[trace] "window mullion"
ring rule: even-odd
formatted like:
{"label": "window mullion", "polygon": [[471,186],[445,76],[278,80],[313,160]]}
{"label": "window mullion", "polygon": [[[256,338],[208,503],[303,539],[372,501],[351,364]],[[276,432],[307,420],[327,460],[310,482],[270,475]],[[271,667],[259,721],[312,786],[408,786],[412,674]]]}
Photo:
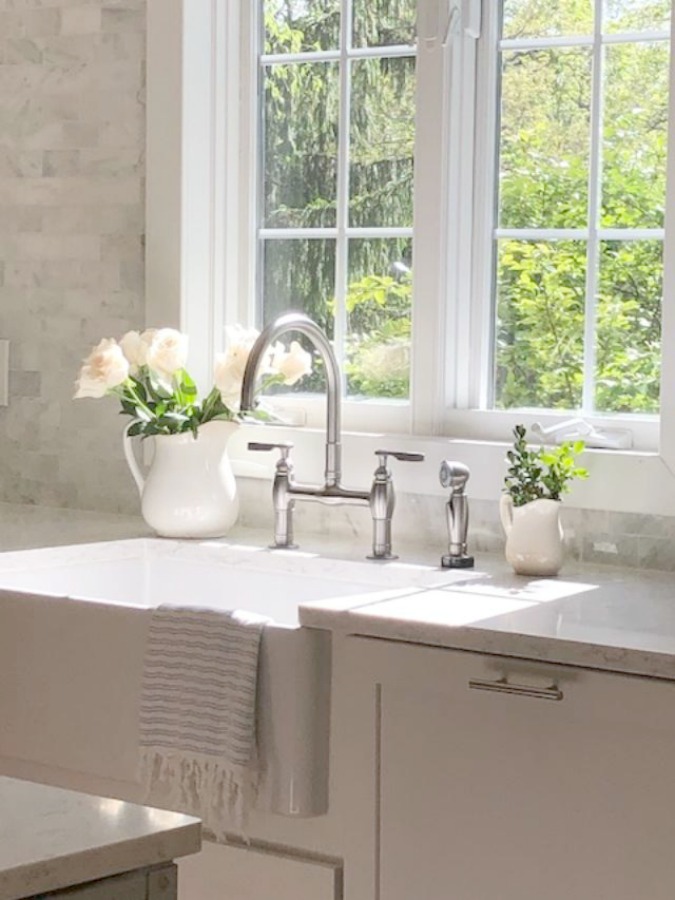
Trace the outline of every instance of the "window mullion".
{"label": "window mullion", "polygon": [[[419,51],[417,59],[417,114],[415,147],[414,216],[415,245],[414,249],[413,368],[412,390],[413,430],[418,433],[436,434],[442,426],[445,401],[455,402],[457,393],[458,351],[460,340],[456,325],[460,315],[458,303],[464,278],[459,272],[461,252],[471,253],[460,233],[467,223],[462,221],[462,201],[471,190],[471,178],[457,169],[466,146],[460,133],[463,126],[472,130],[472,122],[462,121],[462,113],[472,115],[471,99],[462,100],[462,89],[473,89],[472,80],[465,81],[462,64],[466,57],[462,52],[462,43],[469,40],[462,31],[443,37],[449,23],[438,22],[436,0],[420,0],[418,5]],[[459,4],[452,3],[450,9],[460,10]]]}
{"label": "window mullion", "polygon": [[442,320],[439,305],[439,298],[444,295],[443,269],[441,265],[444,218],[442,196],[443,188],[436,173],[442,172],[442,162],[445,108],[443,102],[443,92],[446,81],[445,56],[439,37],[439,5],[437,0],[418,0],[417,12],[418,52],[416,72],[416,112],[413,225],[414,229],[411,398],[412,426],[414,433],[433,434],[437,431],[436,402],[440,395],[438,383],[444,370],[441,348],[443,341],[439,333]]}
{"label": "window mullion", "polygon": [[493,296],[497,214],[496,204],[499,156],[498,150],[500,113],[498,101],[501,57],[498,52],[500,23],[498,4],[483,4],[483,18],[481,38],[478,45],[476,83],[476,122],[482,124],[477,128],[473,178],[474,186],[474,217],[471,322],[471,356],[472,362],[470,407],[484,409],[493,403],[494,336],[496,316]]}
{"label": "window mullion", "polygon": [[347,330],[346,313],[346,300],[348,281],[348,251],[347,230],[349,222],[349,181],[350,147],[351,91],[351,65],[349,53],[351,42],[352,0],[342,0],[339,65],[340,97],[338,136],[337,186],[335,282],[335,301],[334,348],[343,372],[343,390],[346,386],[344,371],[345,347]]}
{"label": "window mullion", "polygon": [[587,245],[585,295],[583,384],[582,408],[585,413],[591,413],[595,406],[597,303],[597,296],[599,272],[599,238],[602,165],[603,93],[602,87],[604,52],[602,41],[602,14],[603,0],[595,0],[595,38],[592,55],[592,94],[591,103],[588,225],[589,237]]}

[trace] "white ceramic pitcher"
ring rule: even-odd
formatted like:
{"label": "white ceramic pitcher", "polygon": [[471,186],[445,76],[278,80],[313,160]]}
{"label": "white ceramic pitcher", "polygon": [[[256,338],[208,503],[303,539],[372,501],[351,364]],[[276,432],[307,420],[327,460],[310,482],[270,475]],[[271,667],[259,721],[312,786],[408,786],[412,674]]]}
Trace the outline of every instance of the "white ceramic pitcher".
{"label": "white ceramic pitcher", "polygon": [[197,438],[190,432],[181,434],[153,436],[154,454],[147,473],[143,472],[136,459],[128,429],[124,431],[124,449],[126,459],[141,496],[141,511],[144,519],[160,536],[176,538],[203,538],[224,536],[232,527],[238,518],[239,504],[235,480],[227,451],[227,442],[238,427],[237,423],[214,420],[199,427]]}
{"label": "white ceramic pitcher", "polygon": [[559,514],[561,505],[559,501],[548,499],[538,499],[514,508],[512,497],[507,493],[502,493],[500,501],[500,515],[506,536],[505,557],[517,574],[536,576],[552,576],[558,573],[562,565],[564,557],[563,535]]}

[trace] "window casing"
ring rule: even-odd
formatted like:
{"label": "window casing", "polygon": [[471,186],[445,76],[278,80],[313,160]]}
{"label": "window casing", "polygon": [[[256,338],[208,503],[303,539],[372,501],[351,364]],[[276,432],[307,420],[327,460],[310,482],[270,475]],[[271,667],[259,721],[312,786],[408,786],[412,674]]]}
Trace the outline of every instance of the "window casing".
{"label": "window casing", "polygon": [[[212,352],[220,346],[223,321],[250,321],[254,315],[254,261],[247,249],[255,244],[255,206],[250,194],[241,189],[254,151],[249,121],[238,112],[251,107],[254,78],[254,37],[237,0],[149,0],[148,225],[148,323],[180,323],[200,350],[196,362],[207,382]],[[419,0],[418,91],[428,99],[430,106],[418,110],[415,185],[415,306],[413,316],[413,376],[410,405],[358,401],[345,404],[345,427],[418,435],[420,445],[435,435],[449,435],[459,455],[467,441],[506,440],[513,424],[528,418],[521,412],[487,410],[486,359],[489,353],[490,304],[474,300],[484,295],[490,281],[491,205],[490,160],[494,149],[472,140],[485,132],[472,126],[496,116],[493,97],[484,85],[494,77],[495,55],[488,46],[497,39],[497,24],[484,8],[479,41],[475,35],[475,17],[448,23],[429,0]],[[625,492],[619,508],[643,508],[652,501],[662,508],[670,496],[661,483],[675,465],[675,423],[667,410],[675,408],[675,366],[667,353],[663,361],[661,436],[658,452],[647,453],[656,489]],[[671,307],[673,264],[666,253],[663,323],[664,346],[675,329]],[[437,165],[448,155],[474,161],[478,176],[472,184]],[[637,447],[657,447],[655,423],[646,421],[642,432],[631,416]],[[616,485],[607,490],[589,489],[589,506],[616,507]],[[675,202],[671,176],[667,204],[666,245]],[[307,419],[321,428],[324,408],[320,400]],[[545,423],[562,417],[537,411],[530,416]],[[607,464],[609,470],[624,473],[624,461]],[[494,485],[485,480],[485,496],[494,496]],[[493,458],[501,464],[504,448],[498,447]],[[440,101],[450,91],[450,104]],[[440,181],[428,173],[441,171]],[[464,11],[478,8],[464,2]]]}

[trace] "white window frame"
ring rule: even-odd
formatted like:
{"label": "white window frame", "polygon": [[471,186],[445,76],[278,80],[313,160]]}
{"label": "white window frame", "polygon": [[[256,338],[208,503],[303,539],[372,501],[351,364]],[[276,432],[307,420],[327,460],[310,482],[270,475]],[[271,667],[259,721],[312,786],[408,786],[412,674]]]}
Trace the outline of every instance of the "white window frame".
{"label": "white window frame", "polygon": [[[547,426],[580,416],[595,427],[624,429],[632,433],[633,448],[654,452],[660,445],[659,415],[603,413],[581,411],[517,410],[497,410],[487,407],[491,385],[493,293],[494,236],[510,236],[505,229],[495,229],[493,209],[496,192],[497,120],[498,114],[496,89],[499,37],[499,17],[497,3],[484,3],[475,92],[469,115],[474,111],[474,121],[461,123],[476,134],[472,209],[470,197],[454,207],[456,219],[462,222],[473,219],[473,246],[457,255],[458,263],[465,266],[464,287],[449,307],[449,315],[463,323],[456,369],[446,380],[444,432],[468,434],[477,439],[500,440],[519,422],[536,420]],[[595,55],[591,133],[596,136],[600,127],[601,99],[598,58],[602,46],[636,40],[662,39],[662,32],[642,32],[602,36],[599,28],[596,34],[577,37],[505,41],[507,48],[590,46]],[[618,236],[622,239],[664,237],[664,229],[644,229],[636,231],[589,228],[562,231],[558,229],[529,229],[528,237],[561,238],[587,239],[591,243]],[[595,284],[597,279],[597,267],[590,265],[587,274],[588,313],[586,317],[584,406],[592,407],[592,388],[588,374],[593,369]],[[589,191],[597,207],[601,182],[594,167],[589,174]],[[599,22],[604,0],[593,0],[596,7],[596,29]],[[446,326],[448,336],[453,333],[453,321],[449,317]],[[469,96],[471,88],[461,84],[462,95]],[[597,164],[598,152],[593,152],[592,161]],[[595,210],[591,209],[590,220],[596,220]]]}
{"label": "white window frame", "polygon": [[[239,189],[254,152],[240,116],[241,105],[251,101],[240,88],[251,83],[241,65],[253,56],[242,37],[238,0],[147,0],[147,112],[146,323],[179,327],[191,335],[191,366],[202,388],[209,385],[213,359],[225,321],[248,321],[252,313],[252,261],[244,249],[251,245],[254,216],[250,196]],[[442,91],[452,67],[461,66],[458,42],[465,62],[462,80],[454,73],[455,100],[446,117],[418,117],[415,230],[425,228],[426,238],[415,246],[415,308],[413,314],[413,374],[411,404],[345,402],[345,429],[344,442],[346,484],[368,484],[373,469],[371,452],[389,431],[401,446],[426,451],[428,459],[423,466],[398,467],[397,484],[402,490],[438,494],[437,470],[440,459],[453,455],[471,466],[470,496],[495,500],[501,488],[504,469],[504,429],[519,421],[552,421],[561,416],[472,410],[479,389],[466,375],[465,357],[485,352],[485,311],[470,301],[479,286],[474,272],[466,264],[450,273],[439,262],[449,248],[463,263],[475,256],[470,247],[488,225],[472,205],[465,180],[448,184],[449,204],[441,202],[442,191],[421,174],[447,150],[467,156],[473,155],[471,117],[487,113],[479,106],[476,112],[466,80],[475,43],[466,24],[472,0],[422,0],[417,76],[419,89]],[[675,513],[675,354],[663,354],[659,451],[588,451],[591,479],[577,487],[569,503],[584,508],[669,515]],[[311,428],[289,430],[303,478],[320,477],[322,404],[319,400],[318,434]],[[675,115],[670,115],[665,247],[675,246]],[[675,254],[665,252],[663,344],[669,346],[675,333]],[[254,463],[243,449],[240,472],[269,477],[272,461]],[[448,10],[455,5],[465,13],[464,28],[445,35]],[[671,54],[671,107],[675,106],[675,54]],[[446,335],[457,334],[457,352],[448,357]],[[448,415],[443,401],[449,391],[457,406]],[[454,42],[452,54],[442,53],[445,39]],[[476,196],[490,187],[478,184]],[[460,220],[462,229],[449,227]]]}

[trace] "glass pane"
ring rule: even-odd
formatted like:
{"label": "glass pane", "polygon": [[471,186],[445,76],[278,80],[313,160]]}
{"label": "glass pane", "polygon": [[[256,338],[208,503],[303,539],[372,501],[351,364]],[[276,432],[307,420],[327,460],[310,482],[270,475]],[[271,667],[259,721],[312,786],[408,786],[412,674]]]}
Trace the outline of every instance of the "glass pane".
{"label": "glass pane", "polygon": [[590,134],[591,55],[587,48],[553,49],[503,53],[500,161],[500,198],[499,225],[505,228],[532,227],[566,228],[587,226],[587,188]]}
{"label": "glass pane", "polygon": [[504,0],[503,13],[503,37],[511,39],[520,38],[531,38],[560,35],[591,35],[593,31],[594,16],[593,12],[594,0],[540,0]]}
{"label": "glass pane", "polygon": [[416,0],[353,0],[353,43],[355,47],[405,45],[414,44],[416,36]]}
{"label": "glass pane", "polygon": [[663,248],[660,241],[607,242],[602,244],[597,313],[597,355],[596,408],[604,412],[658,412],[661,344],[662,259]]}
{"label": "glass pane", "polygon": [[353,64],[351,124],[350,175],[350,226],[391,226],[404,227],[412,225],[413,154],[414,148],[415,62],[414,57],[361,60]]}
{"label": "glass pane", "polygon": [[668,45],[664,42],[614,45],[606,48],[605,106],[603,162],[602,224],[606,227],[663,227],[664,218],[668,105]]}
{"label": "glass pane", "polygon": [[346,368],[349,394],[385,398],[405,398],[409,396],[412,278],[412,240],[378,239],[374,240],[352,240],[349,245],[349,277],[347,297],[348,331],[346,354]]}
{"label": "glass pane", "polygon": [[[335,277],[335,242],[331,240],[293,240],[276,239],[263,241],[261,245],[261,263],[263,298],[263,324],[267,324],[278,316],[291,310],[305,312],[332,338],[334,331],[333,305]],[[325,393],[325,378],[321,362],[315,357],[312,374],[302,379],[291,387],[281,385],[270,388],[267,393],[301,393],[314,392]],[[288,347],[292,339],[297,339],[305,349],[314,355],[314,349],[304,336],[288,334],[284,336],[283,343]]]}
{"label": "glass pane", "polygon": [[267,66],[264,87],[263,163],[264,179],[264,227],[314,227],[334,225],[336,220],[337,142],[339,96],[338,67],[330,62]]}
{"label": "glass pane", "polygon": [[306,51],[338,49],[340,30],[340,0],[264,0],[264,50],[265,54],[294,53]]}
{"label": "glass pane", "polygon": [[304,311],[331,335],[333,330],[332,302],[334,295],[335,271],[335,242],[331,240],[309,240],[275,239],[261,242],[261,257],[263,296],[263,322],[267,323],[284,312],[291,310]]}
{"label": "glass pane", "polygon": [[603,14],[604,18],[604,32],[629,32],[639,30],[668,30],[670,25],[671,0],[604,0]]}
{"label": "glass pane", "polygon": [[495,406],[499,408],[531,407],[575,409],[581,405],[583,380],[583,348],[586,245],[581,241],[533,242],[504,240],[498,242]]}

